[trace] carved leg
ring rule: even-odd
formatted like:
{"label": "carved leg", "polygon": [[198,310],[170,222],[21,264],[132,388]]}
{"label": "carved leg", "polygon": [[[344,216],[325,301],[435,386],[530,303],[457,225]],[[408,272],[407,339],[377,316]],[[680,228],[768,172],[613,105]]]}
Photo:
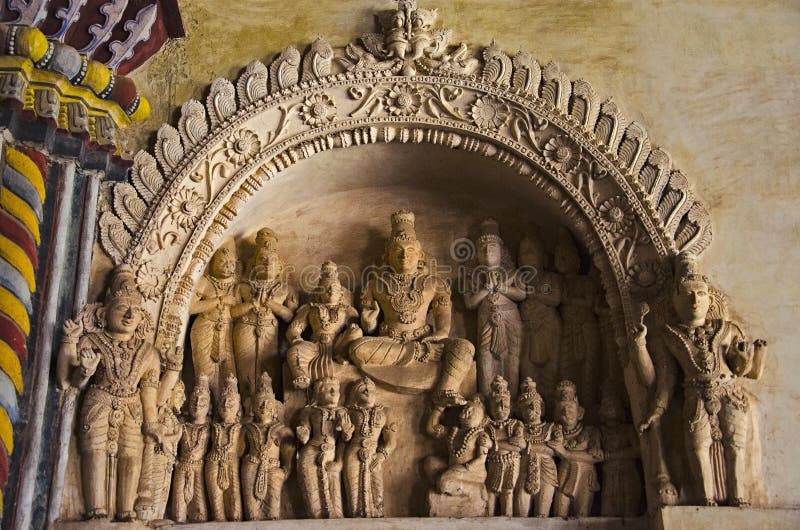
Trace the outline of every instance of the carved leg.
{"label": "carved leg", "polygon": [[441,375],[437,388],[437,401],[455,404],[462,404],[466,401],[460,393],[460,386],[471,366],[475,351],[473,346],[470,342],[463,339],[445,339],[444,343],[445,351],[442,363]]}
{"label": "carved leg", "polygon": [[554,501],[554,516],[564,518],[568,517],[571,500],[568,496],[559,490],[555,492]]}
{"label": "carved leg", "polygon": [[203,474],[203,465],[199,464],[195,466],[194,475],[194,495],[189,507],[189,519],[195,522],[205,522],[208,518],[208,510],[206,502],[206,493],[205,482]]}
{"label": "carved leg", "polygon": [[258,464],[249,461],[249,457],[246,457],[242,464],[242,494],[245,520],[252,521],[259,520],[260,500],[255,497],[255,482]]}
{"label": "carved leg", "polygon": [[134,509],[134,505],[136,500],[141,462],[140,458],[128,455],[120,455],[118,462],[117,477],[118,481],[117,506],[117,518],[121,520],[133,520],[137,517]]}
{"label": "carved leg", "polygon": [[329,484],[328,484],[330,493],[331,505],[328,507],[329,511],[329,518],[334,519],[343,518],[344,516],[342,506],[341,477],[341,473],[337,471],[333,471],[329,473]]}
{"label": "carved leg", "polygon": [[216,522],[226,522],[225,511],[225,505],[223,495],[223,490],[217,485],[217,481],[219,470],[219,464],[215,461],[207,461],[205,468],[205,482],[208,493],[208,497],[211,508],[211,514]]}
{"label": "carved leg", "polygon": [[715,505],[715,494],[713,470],[711,461],[710,450],[712,440],[709,419],[701,401],[694,398],[687,398],[684,407],[684,416],[686,420],[685,432],[687,440],[688,458],[693,475],[700,480],[700,492],[706,505]]}
{"label": "carved leg", "polygon": [[186,478],[187,480],[186,473],[179,465],[174,474],[172,489],[172,508],[174,520],[179,523],[183,523],[187,521],[187,503],[185,498]]}
{"label": "carved leg", "polygon": [[496,511],[497,499],[497,493],[487,490],[488,496],[489,515],[494,516]]}
{"label": "carved leg", "polygon": [[505,490],[500,493],[500,515],[507,517],[513,517],[513,490]]}
{"label": "carved leg", "polygon": [[107,505],[107,469],[108,457],[105,450],[99,450],[95,451],[81,452],[83,487],[87,519],[99,519],[108,517],[109,513],[109,508]]}
{"label": "carved leg", "polygon": [[232,463],[229,468],[230,484],[224,495],[228,519],[230,521],[242,521],[242,515],[241,486],[238,459],[234,458]]}
{"label": "carved leg", "polygon": [[[531,495],[526,491],[524,487],[521,486],[517,488],[514,497],[514,515],[521,517],[528,517],[530,512]],[[521,480],[524,482],[524,475]]]}
{"label": "carved leg", "polygon": [[552,485],[543,483],[540,487],[540,491],[536,494],[535,505],[535,513],[536,517],[548,517],[549,515],[555,491],[555,487]]}
{"label": "carved leg", "polygon": [[591,508],[594,497],[594,492],[588,490],[588,489],[582,489],[577,492],[574,499],[574,512],[577,517],[588,517],[590,513]]}
{"label": "carved leg", "polygon": [[308,370],[309,363],[318,352],[316,345],[306,341],[293,345],[287,352],[287,362],[292,378],[292,383],[295,388],[300,389],[304,389],[310,387],[311,379]]}
{"label": "carved leg", "polygon": [[677,504],[678,500],[678,494],[677,489],[672,482],[664,453],[661,420],[659,419],[654,422],[649,430],[650,458],[654,471],[659,504],[663,506],[668,506]]}
{"label": "carved leg", "polygon": [[360,472],[362,465],[357,456],[357,450],[349,451],[345,453],[343,465],[345,505],[345,514],[349,517],[363,517],[363,514],[358,513],[359,497],[360,489],[362,486],[360,479]]}
{"label": "carved leg", "polygon": [[368,515],[371,517],[384,517],[383,508],[383,464],[378,464],[372,468],[371,473],[372,504],[367,508],[373,512]]}
{"label": "carved leg", "polygon": [[745,488],[745,477],[746,471],[745,454],[748,425],[747,412],[738,409],[728,403],[724,403],[720,415],[720,424],[723,434],[727,472],[728,502],[735,506],[745,506],[749,505]]}
{"label": "carved leg", "polygon": [[319,452],[314,446],[306,445],[299,451],[298,472],[298,480],[302,493],[308,516],[317,519],[322,518],[323,514],[320,487],[320,482],[318,479],[318,471],[316,459]]}
{"label": "carved leg", "polygon": [[282,489],[285,480],[285,476],[282,469],[278,468],[271,471],[268,478],[269,483],[268,486],[267,499],[261,505],[261,509],[262,517],[269,520],[276,520],[280,519],[280,509]]}
{"label": "carved leg", "polygon": [[447,463],[445,459],[437,456],[428,456],[423,461],[423,472],[424,474],[432,485],[437,484],[438,480],[437,480],[443,471],[447,469]]}

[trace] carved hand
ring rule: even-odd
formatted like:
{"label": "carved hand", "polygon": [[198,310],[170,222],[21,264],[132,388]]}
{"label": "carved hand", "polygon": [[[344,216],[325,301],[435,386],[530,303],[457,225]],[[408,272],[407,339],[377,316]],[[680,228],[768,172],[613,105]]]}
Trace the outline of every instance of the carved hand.
{"label": "carved hand", "polygon": [[89,348],[85,348],[80,351],[79,359],[82,372],[83,377],[89,377],[94,374],[101,359],[100,354]]}
{"label": "carved hand", "polygon": [[309,441],[310,437],[310,432],[309,428],[303,425],[301,425],[296,428],[296,432],[297,438],[301,444],[305,444]]}
{"label": "carved hand", "polygon": [[374,470],[377,467],[383,463],[386,459],[386,455],[382,452],[377,452],[374,456],[372,461],[370,465],[370,471]]}
{"label": "carved hand", "polygon": [[664,411],[663,407],[657,405],[651,412],[640,424],[638,429],[640,433],[644,433],[660,418]]}
{"label": "carved hand", "polygon": [[159,444],[161,443],[162,433],[162,425],[156,422],[144,422],[142,425],[142,431],[146,439],[151,439],[154,443]]}
{"label": "carved hand", "polygon": [[182,346],[177,346],[171,350],[168,349],[165,353],[165,359],[167,367],[179,367],[183,365],[184,355],[184,350]]}
{"label": "carved hand", "polygon": [[380,310],[380,306],[376,300],[373,300],[372,304],[367,308],[363,309],[362,317],[365,323],[371,328],[377,325],[377,321]]}
{"label": "carved hand", "polygon": [[83,324],[80,320],[76,321],[75,320],[67,319],[63,325],[64,339],[71,339],[71,342],[77,342],[83,332]]}
{"label": "carved hand", "polygon": [[557,440],[547,442],[547,445],[560,457],[564,458],[567,452],[562,443]]}

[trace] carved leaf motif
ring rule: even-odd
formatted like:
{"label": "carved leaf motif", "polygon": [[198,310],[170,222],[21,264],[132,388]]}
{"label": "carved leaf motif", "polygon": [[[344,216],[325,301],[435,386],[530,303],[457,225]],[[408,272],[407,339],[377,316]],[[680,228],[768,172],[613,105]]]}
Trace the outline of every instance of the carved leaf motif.
{"label": "carved leaf motif", "polygon": [[138,195],[134,187],[128,183],[119,183],[114,186],[113,193],[113,207],[116,214],[128,228],[134,231],[139,227],[146,214],[147,209],[147,205]]}
{"label": "carved leaf motif", "polygon": [[208,133],[208,126],[205,108],[202,103],[194,99],[190,99],[183,104],[181,108],[181,116],[178,123],[178,127],[185,146],[197,145]]}
{"label": "carved leaf motif", "polygon": [[135,155],[133,166],[131,170],[131,183],[139,194],[148,204],[152,202],[159,192],[164,183],[163,175],[159,172],[155,158],[145,151],[140,151]]}
{"label": "carved leaf motif", "polygon": [[322,37],[318,37],[313,43],[303,59],[302,68],[302,81],[307,81],[318,80],[326,76],[330,75],[333,56],[333,49]]}
{"label": "carved leaf motif", "polygon": [[102,247],[112,260],[115,265],[119,265],[123,260],[131,243],[132,237],[121,220],[108,210],[101,215],[99,222],[100,242]]}
{"label": "carved leaf motif", "polygon": [[294,46],[288,46],[270,66],[270,92],[273,93],[297,84],[299,80],[300,53]]}
{"label": "carved leaf motif", "polygon": [[601,105],[600,112],[600,116],[594,130],[596,138],[601,144],[606,146],[610,152],[616,152],[617,147],[622,137],[622,133],[627,123],[619,108],[613,100],[610,98]]}
{"label": "carved leaf motif", "polygon": [[262,62],[255,60],[249,63],[237,82],[237,96],[242,107],[252,104],[268,95],[268,69]]}
{"label": "carved leaf motif", "polygon": [[216,129],[231,116],[237,111],[235,92],[235,88],[229,79],[219,78],[212,83],[209,95],[206,103],[209,113],[212,131]]}
{"label": "carved leaf motif", "polygon": [[570,111],[570,115],[587,131],[593,131],[600,111],[599,97],[590,83],[584,80],[580,79],[573,83]]}
{"label": "carved leaf motif", "polygon": [[382,34],[374,33],[367,33],[362,35],[360,39],[363,44],[365,49],[371,54],[377,58],[384,58],[388,57],[389,53],[385,46],[385,39]]}
{"label": "carved leaf motif", "polygon": [[651,152],[645,165],[640,172],[639,179],[640,184],[650,196],[653,204],[657,203],[669,179],[669,172],[671,168],[671,157],[667,151],[662,148],[658,147]]}
{"label": "carved leaf motif", "polygon": [[512,61],[497,45],[494,40],[491,45],[483,50],[484,65],[482,73],[482,77],[485,82],[493,83],[503,86],[509,86],[511,81],[512,69]]}
{"label": "carved leaf motif", "polygon": [[155,146],[155,154],[165,174],[170,175],[174,169],[184,157],[184,150],[179,133],[175,128],[168,124],[163,124],[159,129],[157,133],[157,138]]}
{"label": "carved leaf motif", "polygon": [[561,71],[559,66],[555,62],[551,61],[543,68],[542,76],[541,96],[549,105],[563,111],[567,111],[571,93],[571,84],[566,74]]}
{"label": "carved leaf motif", "polygon": [[519,50],[513,59],[513,72],[511,82],[512,88],[529,95],[537,95],[541,79],[541,68],[537,61],[527,52]]}
{"label": "carved leaf motif", "polygon": [[623,140],[619,148],[618,155],[620,165],[625,168],[629,174],[637,174],[643,165],[650,151],[650,144],[647,133],[643,127],[637,122],[633,122],[626,129]]}

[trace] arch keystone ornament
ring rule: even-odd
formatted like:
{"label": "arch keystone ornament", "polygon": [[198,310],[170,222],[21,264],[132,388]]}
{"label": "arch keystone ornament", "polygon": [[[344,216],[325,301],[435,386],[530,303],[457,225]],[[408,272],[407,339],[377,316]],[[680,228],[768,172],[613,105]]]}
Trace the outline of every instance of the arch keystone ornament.
{"label": "arch keystone ornament", "polygon": [[[319,38],[301,50],[289,45],[269,65],[255,60],[246,66],[237,80],[215,79],[205,101],[187,100],[175,125],[162,124],[153,149],[136,154],[128,182],[112,184],[102,203],[98,231],[100,244],[117,268],[134,277],[141,307],[156,325],[139,325],[134,338],[162,353],[161,381],[181,369],[179,351],[187,342],[190,313],[217,319],[219,330],[233,329],[259,291],[252,272],[245,295],[232,287],[237,253],[224,242],[228,231],[252,196],[266,192],[283,171],[322,152],[372,145],[428,144],[494,160],[520,175],[516,184],[551,204],[597,270],[607,300],[606,353],[627,391],[627,401],[638,436],[631,435],[643,461],[648,508],[677,503],[742,505],[761,502],[758,436],[752,413],[753,402],[741,380],[760,376],[766,354],[765,342],[748,340],[740,326],[730,319],[722,297],[699,271],[696,259],[712,242],[710,214],[694,195],[686,175],[673,167],[670,153],[654,144],[642,124],[628,121],[613,98],[603,100],[587,80],[572,81],[554,61],[543,65],[527,52],[505,53],[497,42],[481,48],[455,41],[451,31],[438,26],[436,9],[422,9],[413,1],[398,1],[396,7],[376,13],[377,29],[339,47]],[[568,499],[592,499],[582,488],[597,487],[582,472],[605,460],[599,436],[579,434],[583,421],[571,422],[569,410],[591,410],[578,381],[579,397],[545,395],[524,402],[555,401],[547,437],[560,468],[554,484],[557,509],[589,513],[587,506],[570,507]],[[313,498],[305,498],[311,513],[341,513],[342,491],[327,483],[339,479],[333,445],[348,444],[354,430],[347,412],[331,398],[339,388],[326,358],[318,361],[321,385],[308,392],[315,416],[293,433],[303,445],[311,438],[320,459],[333,458],[319,475]],[[223,393],[211,435],[212,457],[216,490],[231,491],[227,471],[238,423]],[[493,476],[504,476],[505,465],[491,460],[503,452],[487,451],[467,417],[459,427],[437,425],[445,404],[436,401],[435,439],[452,430],[451,449],[463,457],[465,449],[490,463]],[[432,497],[454,505],[431,507],[431,513],[458,514],[459,501],[450,499],[451,482],[484,476],[477,469],[457,478],[448,466]],[[262,258],[264,271],[277,262],[278,234],[260,231],[252,271]],[[492,500],[502,490],[504,510],[510,514],[515,484],[491,485],[488,480],[467,489]],[[298,305],[290,289],[263,317],[290,322]],[[501,409],[510,393],[486,412],[493,419],[488,441],[507,424]],[[159,377],[142,369],[130,390],[146,396]],[[663,447],[686,436],[687,459],[668,457]],[[340,302],[321,299],[310,304],[321,315],[335,315]],[[520,421],[514,419],[516,452],[502,457],[510,462],[525,448]],[[252,419],[254,402],[238,376],[245,417]],[[466,402],[454,393],[446,406],[463,405],[464,412],[484,407],[480,400]],[[217,513],[241,516],[227,501],[209,498]],[[339,341],[329,348],[315,331],[318,356],[338,354]],[[89,374],[98,362],[75,358],[73,365]],[[538,424],[533,415],[522,418],[529,440]],[[375,407],[374,400],[360,412],[366,430]],[[431,307],[451,306],[441,287]],[[145,461],[154,426],[145,418]],[[443,353],[434,349],[412,352],[424,361]],[[198,301],[220,299],[219,307],[199,309]],[[114,510],[97,506],[90,515],[107,516]],[[354,438],[376,440],[382,435],[364,432]],[[681,380],[687,392],[682,400],[674,388]],[[179,461],[183,473],[198,462]],[[563,482],[576,473],[582,477],[570,486]],[[373,447],[369,459],[387,457]],[[194,424],[209,427],[192,410]],[[285,387],[287,408],[295,395]],[[590,465],[577,452],[592,453]],[[334,430],[338,441],[324,442]],[[409,420],[400,429],[417,429]],[[260,418],[262,431],[272,420]],[[119,293],[106,302],[119,304]],[[416,345],[408,336],[397,341]],[[517,381],[508,386],[516,397]],[[209,514],[197,508],[200,520]]]}

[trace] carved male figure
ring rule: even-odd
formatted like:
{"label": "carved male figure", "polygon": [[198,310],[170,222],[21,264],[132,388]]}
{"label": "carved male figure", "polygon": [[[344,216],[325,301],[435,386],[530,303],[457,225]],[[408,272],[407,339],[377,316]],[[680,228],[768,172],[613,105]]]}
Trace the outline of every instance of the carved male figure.
{"label": "carved male figure", "polygon": [[206,493],[203,469],[210,431],[209,415],[211,408],[211,399],[208,376],[199,376],[189,399],[189,421],[184,422],[182,426],[183,432],[180,441],[172,488],[172,504],[175,521],[180,523],[188,521],[195,522],[207,521],[207,512]]}
{"label": "carved male figure", "polygon": [[519,377],[520,351],[522,339],[522,323],[517,303],[525,299],[525,292],[514,284],[513,262],[500,237],[498,223],[493,219],[486,219],[481,226],[481,234],[477,241],[477,252],[478,266],[473,272],[470,282],[475,288],[464,295],[465,304],[468,309],[478,308],[478,345],[477,349],[478,389],[481,394],[488,395],[493,379],[499,374],[508,382],[512,395],[516,395]]}
{"label": "carved male figure", "polygon": [[275,398],[268,373],[262,373],[254,400],[254,420],[244,425],[247,444],[247,451],[241,465],[245,518],[249,520],[279,519],[282,489],[286,480],[290,475],[294,458],[294,435],[291,429],[283,423],[283,405]]}
{"label": "carved male figure", "polygon": [[600,428],[604,459],[602,466],[603,480],[601,495],[601,516],[616,516],[633,517],[639,514],[643,485],[637,464],[640,454],[638,435],[633,425],[625,422],[625,411],[619,398],[607,390],[600,407],[600,415],[602,423]]}
{"label": "carved male figure", "polygon": [[683,412],[689,462],[705,504],[713,505],[722,499],[735,506],[747,505],[745,454],[750,406],[748,395],[741,382],[742,377],[757,379],[762,373],[767,344],[763,340],[749,341],[737,323],[725,318],[708,318],[713,293],[694,256],[682,253],[677,259],[675,277],[671,298],[674,316],[649,338],[644,323],[637,326],[633,338],[634,358],[643,381],[656,381],[656,390],[641,429],[646,430],[657,421],[667,408],[672,387],[675,383],[678,369],[682,372],[685,397]]}
{"label": "carved male figure", "polygon": [[[451,307],[450,289],[446,282],[429,273],[423,266],[424,255],[414,227],[415,215],[407,210],[392,214],[392,232],[387,245],[384,261],[390,267],[371,277],[364,288],[361,304],[361,324],[366,333],[378,331],[379,335],[364,337],[353,342],[350,348],[350,357],[358,365],[383,365],[406,366],[414,363],[441,362],[441,373],[434,392],[434,401],[441,404],[460,404],[465,402],[458,389],[469,369],[474,355],[474,347],[466,340],[448,338],[451,324]],[[427,323],[429,311],[433,318],[433,326]],[[382,312],[384,321],[379,325],[378,320]]]}
{"label": "carved male figure", "polygon": [[232,521],[241,521],[242,515],[239,460],[244,451],[244,440],[241,434],[241,402],[236,378],[233,374],[229,374],[217,408],[218,419],[212,423],[210,446],[205,462],[204,474],[212,516],[217,522]]}
{"label": "carved male figure", "polygon": [[[344,363],[350,343],[363,335],[358,323],[359,313],[345,298],[345,290],[338,279],[338,268],[335,263],[328,261],[321,265],[321,274],[314,295],[315,300],[301,306],[297,311],[287,331],[287,339],[293,344],[287,353],[287,361],[293,380],[293,386],[300,389],[307,388],[314,380],[333,376],[333,362]],[[311,341],[304,340],[302,334],[310,325],[312,332]]]}
{"label": "carved male figure", "polygon": [[511,394],[509,390],[507,381],[498,375],[494,379],[491,384],[491,392],[488,397],[489,407],[489,417],[486,422],[485,428],[492,442],[487,459],[487,488],[489,495],[489,503],[490,513],[494,513],[495,505],[499,501],[500,516],[513,517],[513,493],[519,475],[520,465],[520,451],[525,447],[523,424],[518,420],[510,418],[511,408]]}
{"label": "carved male figure", "polygon": [[515,515],[527,517],[530,513],[532,501],[535,517],[545,517],[549,515],[558,482],[554,451],[547,443],[563,437],[561,425],[542,421],[544,413],[544,400],[538,392],[536,383],[530,378],[526,378],[522,383],[517,404],[519,413],[524,423],[525,448],[522,454],[520,474],[515,493]]}
{"label": "carved male figure", "polygon": [[308,514],[314,518],[340,518],[344,517],[342,504],[341,485],[342,457],[344,449],[344,443],[351,439],[354,429],[346,409],[338,405],[340,394],[338,379],[329,377],[318,380],[314,386],[314,396],[311,402],[301,410],[296,431],[296,437],[302,447],[299,452],[298,467],[298,478]]}
{"label": "carved male figure", "polygon": [[563,430],[563,437],[560,432],[548,445],[560,459],[558,466],[558,486],[554,501],[554,516],[566,517],[571,514],[580,517],[589,516],[595,492],[600,490],[595,464],[603,460],[599,430],[583,424],[584,409],[580,406],[575,385],[571,381],[565,380],[559,383],[556,390],[557,396],[555,415]]}
{"label": "carved male figure", "polygon": [[84,330],[81,322],[66,321],[64,327],[65,334],[58,362],[60,385],[64,388],[70,384],[80,389],[89,383],[80,413],[79,442],[86,518],[92,519],[113,516],[121,520],[132,520],[136,518],[134,507],[141,470],[144,436],[156,443],[160,442],[157,405],[159,388],[171,389],[177,379],[182,362],[179,348],[175,356],[167,359],[166,370],[159,382],[160,358],[154,347],[142,338],[150,320],[142,308],[142,297],[136,285],[133,271],[121,265],[114,272],[105,307],[98,309],[95,316],[100,325]]}
{"label": "carved male figure", "polygon": [[381,405],[376,403],[376,387],[371,379],[365,377],[353,383],[348,400],[348,413],[354,428],[353,436],[344,453],[344,480],[346,503],[346,512],[349,517],[383,517],[383,465],[395,448],[397,425],[389,422],[387,410]]}

